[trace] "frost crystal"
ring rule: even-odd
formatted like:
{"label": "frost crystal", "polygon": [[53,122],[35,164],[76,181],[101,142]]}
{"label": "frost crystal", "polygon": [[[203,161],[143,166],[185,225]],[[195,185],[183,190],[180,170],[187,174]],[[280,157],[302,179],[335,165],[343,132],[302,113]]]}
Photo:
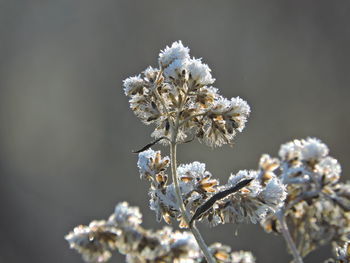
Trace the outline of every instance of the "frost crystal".
{"label": "frost crystal", "polygon": [[216,81],[213,77],[212,79],[211,70],[207,64],[202,63],[201,59],[192,59],[188,61],[187,70],[189,75],[189,79],[193,81],[192,87],[193,86],[197,85],[201,86],[204,86],[212,84]]}
{"label": "frost crystal", "polygon": [[162,67],[166,67],[174,61],[178,59],[181,60],[185,59],[189,59],[189,49],[188,47],[184,47],[181,41],[178,41],[173,43],[170,48],[167,46],[164,50],[160,52],[159,57],[159,62]]}
{"label": "frost crystal", "polygon": [[168,157],[162,158],[161,159],[160,151],[155,151],[151,149],[149,149],[149,150],[141,152],[139,155],[139,157],[137,165],[138,166],[141,178],[144,179],[152,180],[152,178],[158,179],[156,178],[164,175],[164,172],[169,165],[170,161]]}
{"label": "frost crystal", "polygon": [[142,215],[137,207],[129,207],[128,203],[126,202],[122,202],[117,205],[115,209],[114,213],[109,219],[110,223],[112,221],[117,225],[123,226],[127,227],[127,226],[131,227],[135,227],[142,223]]}
{"label": "frost crystal", "polygon": [[124,80],[123,83],[125,94],[126,95],[128,96],[138,94],[136,93],[141,93],[142,95],[143,89],[146,83],[145,82],[140,76],[139,74],[138,76],[130,77]]}

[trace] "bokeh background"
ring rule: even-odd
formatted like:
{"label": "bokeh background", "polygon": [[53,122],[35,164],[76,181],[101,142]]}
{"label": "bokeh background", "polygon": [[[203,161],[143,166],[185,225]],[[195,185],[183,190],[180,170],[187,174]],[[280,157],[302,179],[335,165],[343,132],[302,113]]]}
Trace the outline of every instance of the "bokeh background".
{"label": "bokeh background", "polygon": [[[196,141],[179,147],[179,162],[188,162],[198,160],[206,163],[208,170],[225,182],[231,172],[236,172],[240,169],[255,169],[262,153],[277,155],[280,144],[295,138],[318,137],[330,147],[332,156],[339,160],[343,168],[343,180],[349,179],[350,167],[348,161],[350,153],[349,141],[350,27],[350,1],[231,1],[135,1],[131,0],[119,1],[66,0],[54,1],[36,0],[30,1],[0,0],[0,262],[57,263],[82,262],[79,254],[69,249],[64,237],[75,225],[88,223],[92,220],[106,218],[112,213],[116,203],[125,200],[140,207],[144,215],[144,227],[160,228],[148,206],[147,183],[140,181],[136,165],[137,157],[130,152],[148,143],[152,129],[141,124],[129,109],[128,102],[122,91],[121,84],[126,77],[137,74],[150,65],[156,66],[159,50],[179,39],[190,47],[192,56],[201,57],[212,68],[215,84],[226,97],[241,96],[250,103],[252,110],[246,129],[237,137],[235,146],[210,149]],[[264,233],[260,226],[250,225],[239,227],[237,237],[233,225],[226,225],[213,229],[201,228],[208,243],[219,241],[238,249],[251,250],[261,263],[274,262],[288,262],[291,258],[287,253],[282,238]],[[308,256],[305,262],[320,262],[330,255],[327,246]],[[113,262],[123,262],[125,257],[116,255]]]}

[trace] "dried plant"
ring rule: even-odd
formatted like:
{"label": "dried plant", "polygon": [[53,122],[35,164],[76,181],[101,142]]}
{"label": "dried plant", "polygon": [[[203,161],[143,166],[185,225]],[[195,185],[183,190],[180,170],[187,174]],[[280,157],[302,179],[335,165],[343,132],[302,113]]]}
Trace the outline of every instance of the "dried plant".
{"label": "dried plant", "polygon": [[[217,243],[207,246],[196,226],[197,221],[206,223],[212,227],[222,224],[260,223],[266,231],[279,233],[283,235],[296,262],[302,262],[302,258],[319,246],[332,242],[336,250],[334,262],[348,262],[349,258],[350,218],[350,185],[339,182],[341,167],[334,158],[328,156],[328,147],[317,139],[296,140],[281,146],[278,159],[265,154],[262,156],[257,170],[243,170],[231,175],[226,183],[222,184],[207,170],[204,163],[196,162],[177,165],[176,146],[196,139],[211,147],[217,147],[227,144],[232,145],[236,134],[243,131],[251,109],[245,100],[239,97],[228,99],[219,94],[218,88],[211,86],[215,80],[212,76],[210,68],[199,59],[190,57],[188,49],[179,40],[159,53],[158,68],[149,67],[139,75],[127,78],[123,83],[125,95],[129,97],[130,108],[144,124],[152,124],[156,127],[151,135],[156,139],[138,151],[138,166],[141,179],[149,183],[150,208],[156,213],[156,220],[171,224],[177,221],[180,228],[187,228],[191,232],[179,232],[167,227],[157,231],[146,230],[140,226],[142,217],[138,209],[124,202],[117,205],[114,213],[108,220],[94,221],[87,226],[78,226],[65,237],[72,247],[82,254],[84,260],[90,262],[106,262],[111,256],[111,252],[116,250],[125,255],[127,262],[207,262],[211,263],[218,262],[250,263],[256,261],[250,252],[231,252],[230,248]],[[150,149],[159,142],[170,148],[170,156],[162,156],[161,152]]]}

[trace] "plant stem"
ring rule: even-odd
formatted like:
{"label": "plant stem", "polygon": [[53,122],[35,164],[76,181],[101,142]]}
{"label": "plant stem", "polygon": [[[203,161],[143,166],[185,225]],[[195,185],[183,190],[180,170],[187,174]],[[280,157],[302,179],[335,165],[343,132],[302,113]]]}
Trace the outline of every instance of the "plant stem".
{"label": "plant stem", "polygon": [[296,247],[288,229],[288,226],[285,220],[284,212],[282,208],[281,210],[277,211],[275,215],[276,215],[277,219],[279,222],[281,227],[281,231],[284,238],[294,258],[295,262],[296,263],[303,263],[303,261]]}
{"label": "plant stem", "polygon": [[[189,218],[187,214],[186,209],[183,202],[179,185],[176,169],[177,169],[176,152],[176,141],[172,140],[171,144],[170,145],[170,151],[171,165],[172,179],[173,181],[175,186],[175,190],[176,194],[177,204],[180,209],[183,218],[188,226],[189,226]],[[190,228],[190,229],[195,238],[205,257],[208,263],[214,263],[216,262],[210,252],[205,242],[197,228],[194,226]]]}

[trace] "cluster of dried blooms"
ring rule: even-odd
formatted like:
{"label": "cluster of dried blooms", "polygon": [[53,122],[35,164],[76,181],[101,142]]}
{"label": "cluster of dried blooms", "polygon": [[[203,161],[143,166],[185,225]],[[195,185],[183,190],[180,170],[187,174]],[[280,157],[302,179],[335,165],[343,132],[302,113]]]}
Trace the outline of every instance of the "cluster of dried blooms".
{"label": "cluster of dried blooms", "polygon": [[171,126],[178,126],[176,137],[177,142],[184,142],[187,138],[191,139],[196,137],[208,145],[213,146],[220,146],[224,144],[231,144],[234,137],[237,132],[241,132],[244,128],[250,111],[250,106],[245,101],[238,97],[229,100],[218,94],[218,90],[210,85],[216,80],[212,77],[210,68],[199,59],[190,58],[189,52],[189,48],[183,46],[180,40],[173,43],[171,47],[167,47],[160,53],[158,58],[159,68],[155,68],[149,67],[140,75],[128,78],[123,83],[125,94],[130,97],[130,107],[137,117],[146,124],[154,123],[156,127],[152,135],[156,138],[166,137],[170,139],[174,130],[170,129]]}
{"label": "cluster of dried blooms", "polygon": [[[217,193],[222,192],[233,187],[244,180],[249,179],[253,179],[250,183],[236,192],[218,200],[203,213],[199,219],[209,223],[212,226],[225,223],[234,223],[234,224],[251,222],[254,223],[260,222],[268,214],[272,214],[283,205],[286,194],[285,187],[273,172],[276,167],[276,163],[269,163],[270,160],[266,160],[258,171],[240,171],[235,175],[231,175],[225,185],[219,185],[219,181],[213,177],[211,173],[206,171],[205,164],[197,162],[178,165],[177,172],[182,198],[188,213],[192,216],[198,208],[204,205],[212,197]],[[181,213],[176,203],[175,190],[174,183],[168,184],[166,170],[169,163],[169,157],[162,158],[159,151],[154,151],[150,149],[139,154],[138,165],[141,177],[147,179],[151,184],[149,194],[151,198],[150,203],[151,210],[155,210],[158,222],[163,218],[165,222],[169,224],[172,218],[180,221],[180,227],[188,227],[181,217]]]}
{"label": "cluster of dried blooms", "polygon": [[[131,207],[125,202],[117,204],[114,213],[110,216],[108,220],[93,221],[87,226],[79,226],[66,236],[66,240],[70,243],[70,246],[82,254],[84,260],[88,262],[105,262],[109,260],[114,250],[118,250],[121,254],[126,255],[126,262],[133,263],[164,263],[168,262],[189,263],[204,263],[206,262],[198,246],[191,233],[187,232],[172,231],[171,227],[165,227],[161,230],[155,231],[146,230],[140,226],[142,220],[142,216],[137,207]],[[234,252],[228,247],[218,243],[215,243],[208,248],[218,263],[224,263],[228,262],[237,263],[254,263],[255,260],[251,253],[242,251]]]}
{"label": "cluster of dried blooms", "polygon": [[[303,257],[320,246],[327,244],[332,242],[335,247],[340,246],[350,240],[350,182],[345,183],[339,182],[341,172],[341,168],[337,160],[329,156],[329,150],[327,146],[319,140],[314,138],[309,138],[302,140],[295,140],[281,146],[279,153],[280,160],[273,159],[266,155],[262,156],[262,160],[269,160],[276,163],[276,168],[279,168],[279,176],[283,183],[287,185],[287,190],[288,194],[285,205],[281,211],[284,215],[289,226],[293,239],[300,254]],[[275,216],[269,216],[263,223],[265,230],[269,232],[274,231],[278,232],[280,227]]]}
{"label": "cluster of dried blooms", "polygon": [[[164,220],[169,225],[173,220],[178,221],[181,228],[188,228],[193,232],[173,232],[168,226],[156,232],[147,230],[141,227],[141,214],[137,208],[129,207],[127,203],[121,203],[116,207],[115,212],[107,221],[92,221],[89,226],[78,226],[66,238],[72,247],[80,252],[85,260],[91,262],[106,262],[114,249],[127,256],[127,262],[139,263],[194,262],[202,263],[211,262],[251,263],[255,261],[250,252],[231,252],[230,248],[217,243],[207,247],[194,223],[194,221],[206,222],[211,226],[227,223],[261,223],[267,232],[282,232],[293,255],[296,263],[302,263],[302,257],[324,244],[333,243],[336,258],[326,262],[341,263],[350,262],[350,183],[339,183],[341,168],[338,161],[328,155],[329,151],[327,146],[317,139],[295,140],[281,146],[278,158],[273,158],[266,154],[262,156],[257,170],[243,170],[231,175],[226,184],[221,185],[206,168],[205,164],[198,162],[176,165],[176,145],[196,139],[214,148],[226,144],[232,145],[236,133],[243,130],[250,112],[250,108],[247,102],[238,97],[227,99],[220,95],[215,87],[211,86],[215,80],[212,76],[210,68],[199,59],[191,58],[188,49],[179,40],[159,53],[158,68],[149,67],[139,75],[125,79],[123,85],[125,95],[129,97],[130,107],[135,114],[143,123],[156,125],[152,135],[156,140],[139,151],[138,167],[141,179],[150,182],[150,207],[155,213],[158,221]],[[170,145],[170,157],[162,157],[160,151],[155,151],[149,148],[159,141]],[[170,165],[171,177],[167,172]]]}

